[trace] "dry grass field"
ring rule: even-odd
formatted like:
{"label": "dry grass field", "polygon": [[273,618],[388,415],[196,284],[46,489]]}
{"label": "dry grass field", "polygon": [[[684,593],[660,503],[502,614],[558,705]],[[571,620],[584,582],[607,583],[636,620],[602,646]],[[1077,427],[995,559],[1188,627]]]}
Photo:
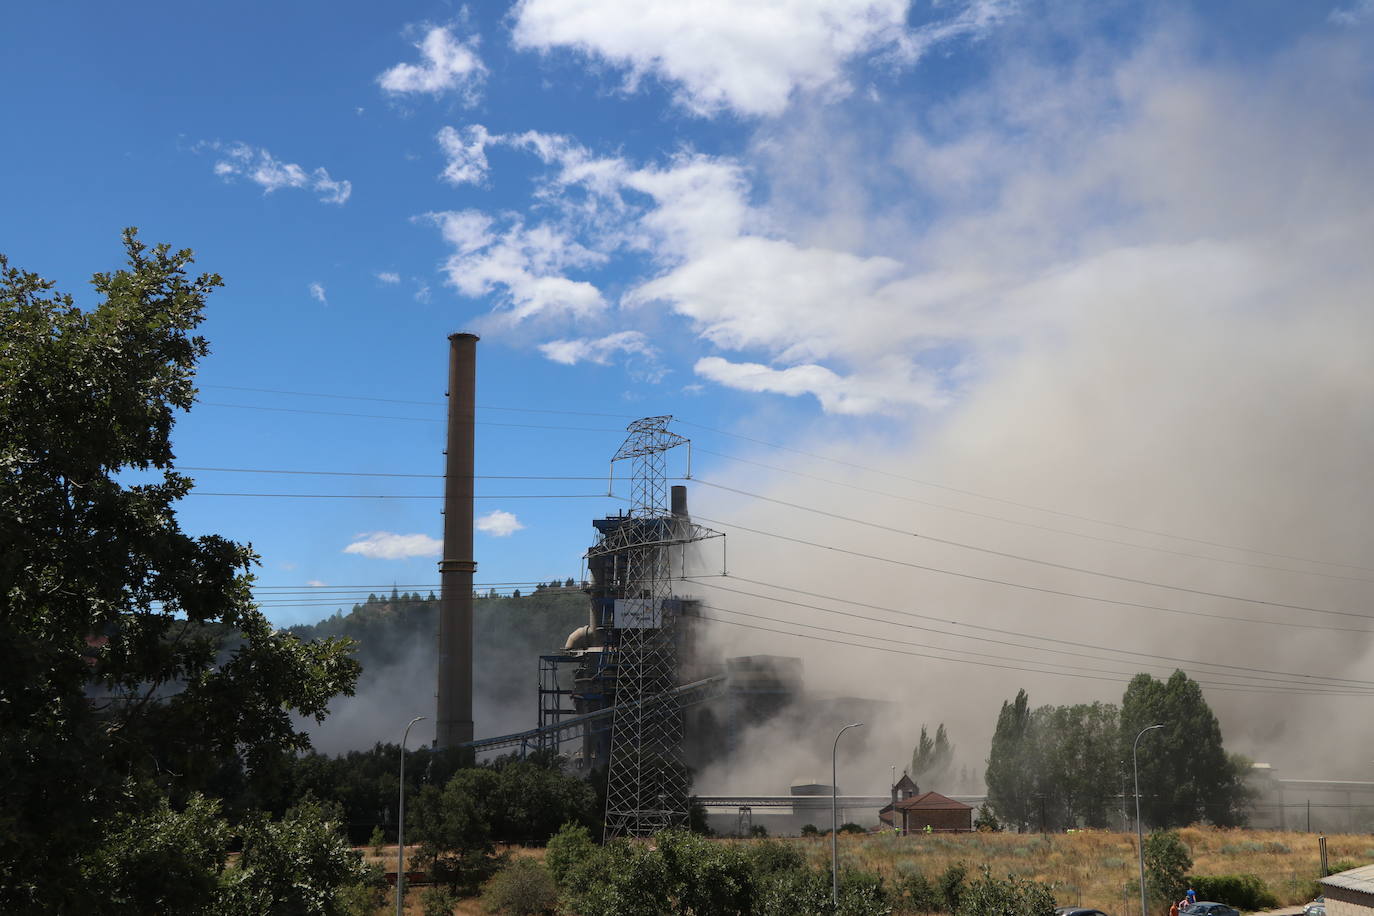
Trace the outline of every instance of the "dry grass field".
{"label": "dry grass field", "polygon": [[[1060,905],[1094,906],[1111,913],[1130,913],[1136,906],[1137,856],[1134,834],[1084,831],[1052,835],[995,833],[914,835],[840,835],[841,864],[877,872],[892,879],[917,869],[934,882],[950,865],[962,863],[972,876],[986,864],[995,876],[1014,874],[1050,885]],[[1284,906],[1310,900],[1311,883],[1319,874],[1318,842],[1316,834],[1193,827],[1179,831],[1194,860],[1195,875],[1254,874],[1262,878]],[[1359,864],[1374,862],[1374,835],[1328,835],[1328,857],[1331,864],[1347,861]],[[829,838],[785,839],[802,847],[815,864],[829,867]],[[377,858],[369,848],[359,848],[367,859],[394,871],[395,847],[390,845]],[[406,914],[420,914],[420,888],[408,895]],[[467,900],[455,912],[462,915],[484,913],[476,900]],[[509,849],[511,855],[543,857],[543,849]],[[408,847],[408,863],[419,848]],[[750,843],[746,840],[720,840],[725,843]]]}
{"label": "dry grass field", "polygon": [[[1112,912],[1130,912],[1139,869],[1134,834],[1088,831],[1050,835],[1001,833],[840,836],[841,863],[895,877],[916,868],[933,881],[951,864],[963,863],[972,874],[986,864],[995,876],[1014,874],[1051,885],[1059,904],[1093,906]],[[1194,860],[1194,875],[1253,874],[1260,876],[1284,905],[1306,902],[1319,871],[1318,836],[1308,833],[1194,828],[1179,831]],[[1328,862],[1350,861],[1359,864],[1374,862],[1374,835],[1328,835]],[[814,862],[829,863],[829,839],[794,840],[806,844]]]}

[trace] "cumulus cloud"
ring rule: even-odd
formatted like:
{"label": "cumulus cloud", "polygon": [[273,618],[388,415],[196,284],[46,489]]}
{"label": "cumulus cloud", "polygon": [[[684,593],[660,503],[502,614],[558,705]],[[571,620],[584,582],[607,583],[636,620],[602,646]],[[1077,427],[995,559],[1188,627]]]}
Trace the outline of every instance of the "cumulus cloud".
{"label": "cumulus cloud", "polygon": [[618,332],[598,338],[585,338],[554,340],[540,345],[539,349],[551,361],[567,365],[575,365],[581,362],[590,362],[600,365],[607,365],[615,353],[637,354],[650,357],[656,356],[656,352],[642,332],[630,330]]}
{"label": "cumulus cloud", "polygon": [[382,283],[388,285],[396,285],[400,283],[401,279],[398,273],[386,271],[382,271],[375,274],[377,280]]}
{"label": "cumulus cloud", "polygon": [[477,530],[491,535],[495,537],[507,537],[526,527],[520,522],[515,514],[501,510],[494,510],[476,519],[474,525]]}
{"label": "cumulus cloud", "polygon": [[328,305],[325,287],[318,282],[311,282],[308,287],[309,295],[322,304]]}
{"label": "cumulus cloud", "polygon": [[951,16],[911,31],[906,24],[910,0],[762,0],[746,3],[727,0],[687,3],[645,3],[634,0],[523,0],[515,9],[514,38],[517,46],[547,51],[562,48],[603,59],[628,71],[627,88],[633,90],[643,77],[654,74],[675,87],[678,102],[690,111],[704,115],[727,109],[746,115],[776,115],[786,108],[794,93],[821,90],[837,93],[849,91],[844,69],[852,60],[881,51],[911,61],[935,43],[983,32],[1001,20],[1010,4],[1004,0],[975,0],[959,3]]}
{"label": "cumulus cloud", "polygon": [[949,402],[934,376],[898,359],[892,359],[878,370],[844,377],[818,364],[803,364],[777,369],[757,363],[736,363],[717,357],[707,357],[696,361],[695,372],[703,378],[742,391],[775,393],[790,396],[813,395],[827,413],[854,415],[877,413],[905,406],[940,408]]}
{"label": "cumulus cloud", "polygon": [[484,126],[475,123],[459,130],[446,125],[439,131],[436,138],[448,160],[441,176],[447,183],[456,186],[468,183],[479,184],[485,180],[489,167],[485,150],[492,138]]}
{"label": "cumulus cloud", "polygon": [[358,535],[356,540],[345,547],[342,552],[374,559],[403,559],[413,557],[438,556],[442,549],[442,541],[424,534],[403,534],[381,531],[369,533],[365,532]]}
{"label": "cumulus cloud", "polygon": [[386,92],[398,95],[402,94],[425,93],[436,96],[453,91],[469,104],[476,102],[481,84],[485,80],[487,69],[476,52],[477,40],[475,36],[465,41],[457,38],[450,27],[437,26],[429,28],[415,45],[421,56],[420,64],[399,63],[378,76],[377,82]]}
{"label": "cumulus cloud", "polygon": [[283,161],[273,156],[268,150],[243,143],[227,144],[210,143],[203,146],[219,151],[220,156],[214,164],[214,173],[226,180],[244,178],[262,187],[265,194],[285,188],[291,188],[315,191],[323,203],[344,204],[351,195],[351,181],[333,179],[324,167],[308,170],[297,164]]}
{"label": "cumulus cloud", "polygon": [[1338,7],[1331,12],[1329,17],[1332,22],[1347,27],[1355,26],[1374,18],[1374,0],[1358,0],[1347,7]]}
{"label": "cumulus cloud", "polygon": [[503,226],[497,226],[492,217],[475,210],[430,213],[427,217],[440,227],[444,239],[455,249],[444,265],[447,282],[468,297],[485,296],[499,290],[505,294],[500,316],[513,324],[544,315],[559,314],[575,318],[595,315],[607,307],[599,288],[587,281],[571,279],[564,275],[569,270],[601,265],[606,257],[583,246],[562,229],[544,224],[527,228],[519,218],[509,218]]}

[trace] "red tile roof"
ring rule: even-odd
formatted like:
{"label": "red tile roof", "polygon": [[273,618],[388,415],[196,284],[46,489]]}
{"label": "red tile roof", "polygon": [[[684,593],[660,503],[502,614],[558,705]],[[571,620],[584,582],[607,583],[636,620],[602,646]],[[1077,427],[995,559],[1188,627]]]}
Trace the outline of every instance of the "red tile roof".
{"label": "red tile roof", "polygon": [[904,811],[921,810],[972,810],[970,806],[932,791],[898,801],[897,808]]}

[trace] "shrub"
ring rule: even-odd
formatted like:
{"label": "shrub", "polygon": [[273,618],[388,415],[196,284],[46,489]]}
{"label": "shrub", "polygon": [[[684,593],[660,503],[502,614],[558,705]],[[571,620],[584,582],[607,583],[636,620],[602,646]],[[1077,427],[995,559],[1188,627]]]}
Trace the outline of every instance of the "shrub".
{"label": "shrub", "polygon": [[1192,866],[1192,861],[1187,849],[1177,831],[1153,831],[1145,839],[1143,852],[1149,892],[1155,900],[1164,901],[1179,900],[1187,889],[1187,875]]}
{"label": "shrub", "polygon": [[802,827],[800,832],[802,836],[819,836],[822,832],[813,824],[808,823]]}
{"label": "shrub", "polygon": [[938,912],[942,907],[943,902],[942,893],[919,871],[914,871],[901,878],[895,888],[899,899],[905,908],[911,911],[925,913]]}
{"label": "shrub", "polygon": [[962,895],[961,902],[955,912],[960,916],[1053,916],[1055,905],[1054,897],[1046,887],[1036,882],[1018,878],[1013,875],[1004,880],[992,878],[985,867],[982,876],[971,882]]}
{"label": "shrub", "polygon": [[1326,873],[1328,875],[1330,875],[1360,867],[1358,863],[1347,860],[1340,860],[1330,864]]}
{"label": "shrub", "polygon": [[850,833],[848,834],[867,834],[866,829],[855,823],[850,822],[840,825],[837,832],[840,834]]}
{"label": "shrub", "polygon": [[750,825],[749,832],[749,836],[757,838],[767,838],[769,834],[766,826],[758,824]]}
{"label": "shrub", "polygon": [[1195,876],[1190,879],[1191,885],[1201,899],[1217,901],[1242,910],[1263,910],[1278,906],[1278,900],[1262,879],[1254,875],[1246,875]]}
{"label": "shrub", "polygon": [[489,912],[525,916],[538,916],[555,912],[558,900],[558,888],[548,868],[531,859],[524,858],[513,861],[489,880],[483,894],[483,905]]}
{"label": "shrub", "polygon": [[882,877],[874,873],[861,870],[848,868],[843,870],[839,876],[839,905],[836,911],[837,916],[885,916],[893,911],[891,896],[884,884]]}
{"label": "shrub", "polygon": [[380,856],[382,853],[382,849],[385,840],[381,825],[376,825],[373,829],[369,838],[368,844],[371,848],[374,856]]}
{"label": "shrub", "polygon": [[964,884],[967,873],[966,867],[960,862],[949,866],[939,879],[940,894],[946,909],[950,912],[956,912],[959,908],[965,888]]}
{"label": "shrub", "polygon": [[748,846],[747,856],[754,876],[762,876],[803,869],[806,864],[804,856],[792,845],[774,840],[767,840]]}
{"label": "shrub", "polygon": [[599,848],[592,840],[587,828],[579,824],[567,823],[549,840],[546,850],[545,863],[555,882],[561,887],[567,883],[570,876],[579,865],[586,862],[599,852]]}
{"label": "shrub", "polygon": [[982,832],[999,832],[1003,829],[1001,824],[987,803],[985,802],[980,807],[973,823],[975,830]]}
{"label": "shrub", "polygon": [[451,916],[461,899],[452,890],[442,886],[434,886],[427,889],[420,897],[423,916]]}

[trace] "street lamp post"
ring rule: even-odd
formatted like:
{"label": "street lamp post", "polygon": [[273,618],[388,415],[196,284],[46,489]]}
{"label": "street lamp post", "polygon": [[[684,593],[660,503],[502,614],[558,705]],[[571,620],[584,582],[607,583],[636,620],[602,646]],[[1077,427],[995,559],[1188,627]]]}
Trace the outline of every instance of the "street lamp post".
{"label": "street lamp post", "polygon": [[423,716],[417,716],[410,721],[404,731],[400,749],[400,769],[398,811],[398,865],[396,887],[396,916],[403,916],[403,908],[405,875],[404,860],[405,845],[404,836],[405,810],[405,787],[404,776],[406,745],[410,728],[417,722],[427,718]]}
{"label": "street lamp post", "polygon": [[1137,750],[1140,739],[1148,731],[1165,727],[1161,724],[1155,724],[1142,729],[1137,735],[1133,743],[1132,756],[1135,792],[1136,814],[1138,842],[1140,893],[1142,916],[1148,916],[1147,910],[1143,845],[1143,832],[1141,823],[1139,778],[1138,773]]}
{"label": "street lamp post", "polygon": [[831,834],[832,856],[832,902],[838,907],[838,899],[837,808],[837,754],[838,742],[845,731],[852,728],[861,727],[863,722],[846,725],[837,733],[832,751],[832,827]]}

